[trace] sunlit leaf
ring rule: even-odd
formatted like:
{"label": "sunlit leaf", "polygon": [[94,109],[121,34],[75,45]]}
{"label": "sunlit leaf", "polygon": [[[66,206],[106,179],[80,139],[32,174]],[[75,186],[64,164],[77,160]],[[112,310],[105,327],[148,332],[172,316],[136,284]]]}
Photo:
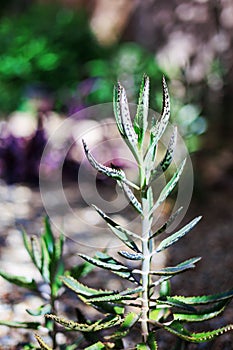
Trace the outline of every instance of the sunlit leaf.
{"label": "sunlit leaf", "polygon": [[37,289],[37,285],[34,279],[28,277],[20,276],[13,275],[2,271],[0,271],[0,276],[1,276],[9,282],[21,287],[31,290],[36,291]]}
{"label": "sunlit leaf", "polygon": [[138,253],[140,253],[140,251],[136,244],[133,240],[133,238],[140,239],[140,237],[136,234],[122,227],[115,222],[109,217],[100,209],[97,207],[93,205],[93,206],[98,213],[107,223],[109,227],[116,236],[125,244],[131,249]]}
{"label": "sunlit leaf", "polygon": [[40,346],[40,349],[43,350],[54,350],[48,346],[38,334],[35,334],[35,337],[37,341]]}
{"label": "sunlit leaf", "polygon": [[175,233],[170,236],[162,241],[159,245],[156,250],[158,252],[160,252],[172,245],[189,232],[190,232],[195,225],[199,222],[202,217],[200,216],[194,219],[189,223]]}
{"label": "sunlit leaf", "polygon": [[85,324],[76,322],[50,314],[46,314],[45,317],[51,319],[60,324],[66,328],[72,330],[84,332],[93,332],[113,327],[121,323],[121,318],[119,315],[113,316],[107,316],[105,319],[99,320],[90,324]]}
{"label": "sunlit leaf", "polygon": [[36,330],[42,325],[38,322],[26,322],[8,321],[0,320],[0,325],[6,326],[8,327],[15,328],[32,329]]}
{"label": "sunlit leaf", "polygon": [[144,138],[146,130],[147,130],[148,122],[148,118],[149,98],[149,78],[145,75],[144,74],[142,81],[137,108],[136,117],[135,115],[134,124],[134,129],[138,136],[138,143],[140,147],[143,143]]}
{"label": "sunlit leaf", "polygon": [[169,326],[165,326],[164,329],[165,329],[171,333],[187,341],[196,343],[200,343],[209,341],[220,335],[233,330],[233,325],[228,325],[212,331],[197,333],[192,333],[187,330],[179,321],[173,321]]}

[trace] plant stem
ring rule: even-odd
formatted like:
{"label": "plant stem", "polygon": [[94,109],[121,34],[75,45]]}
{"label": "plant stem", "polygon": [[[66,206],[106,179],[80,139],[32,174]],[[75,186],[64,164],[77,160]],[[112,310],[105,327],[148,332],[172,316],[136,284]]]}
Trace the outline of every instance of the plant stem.
{"label": "plant stem", "polygon": [[142,222],[142,239],[143,237],[142,246],[142,251],[144,258],[142,262],[142,285],[143,289],[142,296],[142,310],[141,325],[143,341],[146,342],[148,337],[149,332],[148,325],[149,300],[149,294],[150,276],[149,274],[151,261],[151,257],[149,243],[149,238],[151,227],[151,222],[149,214],[150,209],[150,205],[148,197],[148,192],[142,192],[142,209],[143,213]]}

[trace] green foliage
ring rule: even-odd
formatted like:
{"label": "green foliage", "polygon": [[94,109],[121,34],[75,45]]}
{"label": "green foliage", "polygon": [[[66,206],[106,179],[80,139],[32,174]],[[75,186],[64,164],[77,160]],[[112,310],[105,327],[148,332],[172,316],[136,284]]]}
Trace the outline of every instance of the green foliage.
{"label": "green foliage", "polygon": [[[63,255],[64,236],[62,234],[56,238],[52,231],[49,219],[46,217],[44,221],[44,228],[42,234],[39,236],[30,236],[22,229],[22,235],[24,246],[30,258],[36,269],[40,272],[41,278],[38,282],[31,278],[24,276],[18,276],[7,273],[3,271],[0,271],[0,276],[7,280],[7,281],[16,285],[27,289],[28,291],[40,296],[43,304],[34,309],[27,309],[26,312],[32,316],[41,316],[52,312],[56,312],[56,302],[62,291],[62,280],[59,278],[65,273],[65,269]],[[8,321],[0,320],[0,325],[3,325],[14,328],[22,328],[38,330],[41,326],[40,322],[26,322]],[[53,324],[50,320],[46,320],[45,325],[48,329],[52,339],[53,339],[53,346],[56,347],[56,337],[57,331]],[[83,274],[84,276],[91,270],[90,266],[86,264],[82,264],[82,265],[74,267],[74,270],[79,277]],[[35,336],[42,349],[50,349],[38,335]],[[48,296],[44,296],[43,291],[44,289],[48,290]],[[72,272],[68,271],[67,275]],[[71,277],[63,277],[66,278],[73,278]]]}
{"label": "green foliage", "polygon": [[[200,257],[191,258],[171,267],[166,267],[159,270],[152,270],[152,261],[156,254],[170,247],[194,228],[201,218],[200,216],[194,219],[183,227],[158,243],[156,239],[158,235],[163,233],[179,214],[182,208],[178,209],[154,234],[152,230],[153,212],[166,200],[177,184],[185,166],[185,159],[181,162],[155,201],[151,183],[167,170],[172,163],[175,149],[177,130],[173,131],[167,150],[160,164],[155,169],[156,153],[158,143],[167,127],[170,115],[170,104],[168,90],[164,77],[163,81],[163,106],[160,120],[155,120],[148,131],[149,78],[144,75],[140,91],[137,111],[133,123],[131,119],[125,90],[119,82],[114,91],[114,110],[117,126],[123,139],[131,151],[138,165],[139,179],[139,185],[131,182],[127,177],[123,170],[107,167],[99,163],[90,152],[87,145],[83,139],[84,149],[88,160],[95,169],[116,180],[136,211],[140,213],[142,228],[141,235],[124,228],[109,217],[100,209],[95,206],[94,207],[114,234],[124,243],[126,249],[118,252],[126,261],[122,262],[102,252],[97,252],[94,258],[81,253],[80,256],[89,263],[100,268],[108,270],[124,279],[132,282],[136,287],[120,291],[102,290],[96,290],[82,284],[72,277],[62,277],[64,284],[76,293],[85,304],[96,308],[104,314],[104,319],[82,324],[53,315],[46,315],[67,328],[76,329],[82,333],[97,332],[104,328],[114,327],[113,331],[109,330],[107,335],[99,333],[99,342],[93,342],[91,346],[85,349],[108,349],[110,345],[105,342],[110,340],[112,348],[120,349],[125,348],[121,340],[131,331],[129,330],[140,322],[141,326],[142,342],[134,345],[140,350],[148,349],[155,350],[159,348],[156,339],[156,333],[158,329],[163,329],[186,341],[200,343],[210,340],[223,333],[233,329],[233,324],[209,332],[193,333],[184,328],[184,322],[199,322],[213,318],[222,313],[233,296],[233,290],[215,295],[190,297],[175,296],[171,295],[169,280],[178,274],[194,268]],[[131,312],[127,313],[131,306],[138,308],[138,313]],[[138,190],[137,197],[133,193],[134,188]],[[149,140],[145,137],[147,133],[150,135]],[[121,305],[121,310],[114,307]],[[130,267],[127,261],[131,260]]]}
{"label": "green foliage", "polygon": [[39,5],[32,4],[22,13],[11,14],[10,16],[5,15],[1,18],[0,27],[0,100],[1,111],[10,112],[18,106],[24,92],[32,85],[36,85],[41,84],[53,92],[57,103],[64,103],[64,92],[68,89],[74,90],[79,82],[84,78],[83,69],[79,69],[86,62],[94,57],[105,56],[105,50],[100,48],[90,31],[85,13],[62,7],[55,4],[47,4]]}

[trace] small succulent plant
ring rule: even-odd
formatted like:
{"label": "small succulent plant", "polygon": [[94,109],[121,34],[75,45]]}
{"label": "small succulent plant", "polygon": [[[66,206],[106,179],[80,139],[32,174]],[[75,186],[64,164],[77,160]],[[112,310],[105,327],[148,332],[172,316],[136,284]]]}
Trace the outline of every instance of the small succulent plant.
{"label": "small succulent plant", "polygon": [[[228,325],[224,327],[206,332],[194,333],[184,326],[189,322],[199,322],[211,319],[223,312],[233,295],[233,290],[211,295],[194,296],[188,297],[170,294],[170,280],[176,275],[194,268],[200,257],[196,257],[180,262],[179,265],[153,270],[152,263],[157,253],[165,250],[174,244],[188,233],[199,221],[201,217],[196,218],[158,243],[157,237],[164,233],[180,213],[180,208],[154,233],[152,224],[154,212],[169,196],[177,184],[179,180],[185,165],[185,158],[180,164],[157,198],[154,199],[152,184],[160,176],[165,173],[173,161],[173,157],[176,145],[177,130],[174,128],[168,147],[162,160],[155,167],[156,153],[158,143],[167,127],[170,115],[170,106],[168,90],[165,79],[163,77],[163,106],[160,120],[156,121],[149,127],[148,115],[149,101],[149,78],[145,75],[142,82],[136,114],[132,123],[125,90],[119,83],[114,90],[114,110],[116,122],[120,134],[132,153],[138,166],[139,184],[135,184],[127,178],[125,172],[120,169],[103,165],[98,162],[92,154],[83,139],[83,144],[87,159],[96,170],[116,180],[134,209],[139,213],[141,222],[141,233],[131,231],[121,226],[100,209],[94,206],[95,210],[105,221],[112,232],[127,248],[118,252],[125,262],[109,255],[105,252],[97,252],[94,257],[80,254],[83,259],[93,265],[109,271],[132,283],[132,287],[120,291],[110,290],[98,290],[90,287],[69,276],[64,276],[60,278],[68,288],[75,292],[81,301],[103,313],[103,317],[93,322],[87,321],[83,323],[69,320],[54,314],[47,314],[46,318],[54,321],[67,329],[74,330],[89,335],[90,346],[84,348],[89,350],[100,349],[124,349],[123,338],[127,336],[132,328],[137,324],[141,324],[141,342],[135,344],[134,349],[142,350],[147,349],[155,350],[159,348],[156,340],[157,330],[163,329],[187,342],[201,343],[209,341],[222,334],[233,329],[233,325]],[[42,349],[49,349],[42,339],[38,339]],[[108,330],[106,335],[102,330]]]}

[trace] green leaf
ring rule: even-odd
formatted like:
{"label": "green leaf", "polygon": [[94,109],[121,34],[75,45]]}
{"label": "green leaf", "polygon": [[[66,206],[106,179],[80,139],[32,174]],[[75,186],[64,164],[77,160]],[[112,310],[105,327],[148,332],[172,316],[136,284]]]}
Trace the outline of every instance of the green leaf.
{"label": "green leaf", "polygon": [[211,319],[217,316],[223,312],[225,308],[228,303],[229,302],[225,300],[216,304],[210,308],[202,310],[199,310],[194,313],[183,313],[179,312],[173,313],[174,320],[189,322],[200,322]]}
{"label": "green leaf", "polygon": [[38,316],[45,315],[47,313],[51,312],[51,306],[50,304],[40,305],[37,309],[32,310],[30,309],[26,309],[26,312],[31,315],[34,316]]}
{"label": "green leaf", "polygon": [[114,168],[108,167],[98,162],[97,161],[92,154],[88,148],[87,145],[84,140],[82,140],[85,153],[87,158],[89,162],[92,166],[94,168],[98,171],[109,177],[110,177],[116,180],[124,182],[129,185],[133,187],[138,189],[138,187],[127,179],[125,174],[123,170]]}
{"label": "green leaf", "polygon": [[153,163],[155,155],[155,151],[157,144],[159,140],[162,136],[168,124],[168,123],[170,116],[170,103],[168,91],[165,79],[165,77],[163,77],[163,102],[162,113],[160,121],[156,121],[156,123],[154,127],[152,127],[151,132],[151,141],[145,157],[145,164],[146,164],[149,169]]}
{"label": "green leaf", "polygon": [[148,272],[152,275],[163,275],[161,276],[175,275],[185,271],[189,269],[191,269],[195,267],[195,263],[201,260],[201,258],[200,257],[196,257],[187,260],[177,265],[178,266],[162,268],[161,270],[153,271]]}
{"label": "green leaf", "polygon": [[46,244],[45,238],[44,235],[41,238],[41,274],[43,278],[46,283],[50,283],[50,266],[51,258],[48,251]]}
{"label": "green leaf", "polygon": [[99,254],[98,259],[92,258],[83,254],[79,254],[83,259],[89,262],[98,267],[100,267],[109,270],[123,278],[124,278],[133,282],[137,282],[132,274],[131,270],[127,267],[111,257],[110,257],[106,254],[102,254],[102,258]]}
{"label": "green leaf", "polygon": [[163,77],[162,83],[163,89],[163,103],[161,119],[156,124],[151,130],[155,139],[153,141],[156,145],[157,143],[163,134],[168,124],[168,123],[170,116],[170,102],[167,85],[166,82],[164,75]]}
{"label": "green leaf", "polygon": [[140,237],[136,234],[122,227],[115,222],[109,217],[100,209],[97,207],[93,205],[93,206],[98,213],[107,223],[109,227],[116,236],[127,246],[131,249],[135,251],[136,253],[140,253],[140,251],[136,244],[134,242],[131,237],[139,239]]}
{"label": "green leaf", "polygon": [[7,273],[0,270],[0,276],[1,276],[9,282],[21,287],[25,288],[30,290],[37,291],[37,285],[34,279],[22,276],[18,276]]}
{"label": "green leaf", "polygon": [[84,296],[88,297],[96,295],[109,295],[114,294],[114,291],[102,290],[98,290],[88,287],[85,285],[84,285],[72,277],[70,276],[62,276],[61,279],[64,284],[70,289],[74,291],[75,293],[80,294]]}
{"label": "green leaf", "polygon": [[134,129],[132,125],[127,98],[125,90],[118,82],[119,99],[120,105],[120,117],[122,124],[124,135],[124,136],[131,146],[133,148],[137,148],[138,139]]}
{"label": "green leaf", "polygon": [[36,236],[32,236],[31,239],[31,245],[32,251],[33,261],[35,265],[38,269],[40,272],[41,268],[42,262],[41,256],[41,253],[38,238]]}
{"label": "green leaf", "polygon": [[42,325],[38,322],[24,322],[8,321],[0,320],[0,325],[6,326],[8,327],[15,328],[32,329],[36,330]]}
{"label": "green leaf", "polygon": [[70,276],[62,276],[61,279],[65,285],[79,295],[80,299],[86,304],[90,304],[95,308],[103,312],[106,312],[114,314],[122,314],[124,310],[124,308],[123,307],[116,304],[105,302],[90,302],[90,297],[97,296],[104,296],[111,295],[118,292],[103,290],[97,290],[86,286],[82,284],[81,283]]}
{"label": "green leaf", "polygon": [[40,346],[41,350],[54,350],[48,346],[38,334],[35,334],[35,337],[37,341]]}
{"label": "green leaf", "polygon": [[173,299],[179,300],[191,305],[199,305],[212,303],[224,300],[228,300],[232,298],[233,296],[233,289],[231,289],[231,290],[215,294],[210,295],[196,296],[189,297],[181,296],[173,296]]}
{"label": "green leaf", "polygon": [[112,335],[106,336],[105,337],[106,340],[121,339],[127,335],[132,327],[137,323],[140,317],[140,314],[136,314],[133,312],[131,312],[126,315],[124,320],[118,330],[113,333]]}
{"label": "green leaf", "polygon": [[52,314],[47,314],[46,317],[47,318],[51,319],[60,324],[68,329],[77,331],[86,332],[93,332],[98,331],[116,326],[116,325],[120,324],[122,318],[118,315],[113,316],[109,316],[102,320],[99,320],[90,324],[85,324],[76,322],[62,318]]}
{"label": "green leaf", "polygon": [[151,332],[150,331],[147,342],[149,346],[149,349],[152,350],[158,350],[158,346],[155,338],[155,334]]}
{"label": "green leaf", "polygon": [[202,217],[200,216],[194,219],[189,223],[175,233],[170,236],[162,241],[159,245],[156,250],[158,252],[160,252],[164,250],[175,243],[176,242],[181,238],[186,235],[189,231],[191,231],[194,226],[199,222]]}
{"label": "green leaf", "polygon": [[171,297],[167,297],[163,296],[156,299],[157,306],[158,305],[167,306],[171,307],[175,307],[184,310],[186,310],[191,312],[195,312],[197,310],[194,307],[184,303],[184,302],[179,301],[174,299]]}
{"label": "green leaf", "polygon": [[151,174],[150,183],[153,181],[154,181],[162,174],[167,170],[170,165],[172,161],[175,147],[177,138],[177,128],[175,127],[169,143],[168,146],[166,153],[163,159],[155,170],[153,170]]}
{"label": "green leaf", "polygon": [[173,321],[169,326],[165,326],[164,329],[173,334],[185,340],[190,342],[199,343],[206,342],[212,340],[216,337],[229,331],[233,330],[233,325],[228,325],[212,331],[206,332],[196,333],[192,333],[187,330],[179,321]]}
{"label": "green leaf", "polygon": [[85,348],[84,350],[101,350],[106,349],[105,345],[101,342],[99,340],[98,342],[92,345]]}
{"label": "green leaf", "polygon": [[90,302],[90,300],[82,295],[79,295],[79,297],[85,304],[90,305],[94,308],[103,313],[122,315],[123,315],[124,311],[124,306],[120,303],[111,302],[107,301],[100,301]]}
{"label": "green leaf", "polygon": [[184,207],[180,207],[169,219],[169,220],[160,227],[156,232],[151,235],[149,239],[151,239],[155,237],[156,236],[157,236],[165,231],[175,220],[180,213],[183,208]]}
{"label": "green leaf", "polygon": [[144,258],[142,254],[140,253],[131,253],[127,251],[119,251],[118,254],[125,258],[129,260],[135,260],[133,261],[143,260]]}
{"label": "green leaf", "polygon": [[54,243],[54,238],[51,227],[50,221],[48,217],[45,217],[44,222],[44,230],[45,230],[43,235],[46,245],[47,249],[49,253],[50,257],[53,257],[54,251],[55,241]]}
{"label": "green leaf", "polygon": [[144,343],[139,343],[138,345],[137,343],[137,348],[135,349],[140,350],[148,350],[148,346]]}
{"label": "green leaf", "polygon": [[119,131],[122,136],[124,136],[124,132],[122,124],[121,115],[120,98],[121,89],[120,85],[116,85],[118,86],[114,86],[113,97],[113,106],[116,123]]}
{"label": "green leaf", "polygon": [[160,297],[164,297],[165,295],[165,297],[170,296],[171,292],[171,286],[170,281],[165,281],[161,283],[159,293]]}
{"label": "green leaf", "polygon": [[119,183],[119,184],[123,191],[126,197],[130,202],[133,207],[141,214],[142,212],[142,206],[140,202],[137,199],[132,191],[128,185],[122,182],[123,183]]}
{"label": "green leaf", "polygon": [[78,279],[82,277],[86,277],[92,270],[93,272],[93,265],[87,262],[84,262],[84,263],[71,267],[72,268],[65,272],[66,275],[69,275],[76,279]]}
{"label": "green leaf", "polygon": [[141,147],[143,143],[144,137],[147,129],[148,123],[148,118],[149,98],[149,79],[145,74],[143,77],[141,86],[140,91],[138,103],[136,115],[134,121],[134,129],[138,136],[138,141],[139,147]]}
{"label": "green leaf", "polygon": [[24,246],[26,249],[33,263],[34,263],[34,259],[33,257],[31,243],[25,230],[23,228],[21,231],[23,239]]}
{"label": "green leaf", "polygon": [[175,187],[179,180],[184,168],[186,161],[186,159],[184,159],[171,179],[166,185],[161,192],[157,201],[152,209],[152,213],[163,203],[170,194]]}
{"label": "green leaf", "polygon": [[110,295],[96,296],[92,298],[91,297],[88,301],[92,303],[105,301],[106,302],[113,301],[117,301],[119,302],[125,300],[130,300],[138,298],[136,297],[132,297],[132,295],[137,294],[143,291],[143,287],[139,287],[135,289],[127,289],[121,292],[112,294]]}

